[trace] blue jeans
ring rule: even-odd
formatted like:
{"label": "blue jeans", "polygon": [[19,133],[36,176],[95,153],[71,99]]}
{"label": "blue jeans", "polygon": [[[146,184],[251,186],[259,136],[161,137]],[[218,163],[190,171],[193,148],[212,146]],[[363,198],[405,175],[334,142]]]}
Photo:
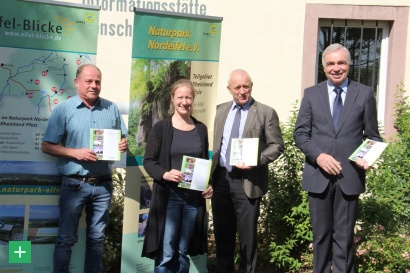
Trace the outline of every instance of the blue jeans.
{"label": "blue jeans", "polygon": [[87,227],[86,232],[86,246],[84,272],[89,273],[102,273],[102,261],[104,237],[104,231],[108,222],[109,210],[113,188],[112,181],[92,185],[87,182],[82,182],[78,180],[63,176],[59,203],[60,211],[59,228],[54,251],[54,273],[70,273],[69,268],[71,257],[72,247],[78,240],[77,230],[82,212],[85,206]]}
{"label": "blue jeans", "polygon": [[164,234],[162,250],[162,253],[156,258],[154,272],[157,273],[189,273],[190,261],[188,255],[188,245],[192,237],[196,225],[196,221],[198,212],[198,208],[201,196],[196,191],[178,190],[170,190],[170,194],[167,207]]}

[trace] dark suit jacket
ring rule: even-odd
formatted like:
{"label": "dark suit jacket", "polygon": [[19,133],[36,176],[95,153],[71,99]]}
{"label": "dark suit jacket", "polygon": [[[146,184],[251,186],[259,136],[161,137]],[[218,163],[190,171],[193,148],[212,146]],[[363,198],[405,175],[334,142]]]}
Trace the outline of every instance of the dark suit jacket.
{"label": "dark suit jacket", "polygon": [[355,163],[347,159],[362,142],[364,139],[369,138],[377,141],[381,141],[378,129],[376,102],[373,91],[370,87],[349,80],[348,87],[343,109],[342,115],[339,122],[339,127],[337,131],[335,130],[332,119],[329,102],[327,82],[325,81],[306,89],[301,104],[294,132],[294,137],[297,147],[305,154],[306,158],[305,167],[304,166],[302,188],[307,191],[315,193],[320,193],[324,191],[332,177],[323,171],[316,163],[316,159],[322,152],[332,156],[341,163],[342,167],[339,185],[344,193],[350,195],[357,195],[364,192],[365,188],[365,171],[356,167]]}
{"label": "dark suit jacket", "polygon": [[[244,127],[242,138],[259,138],[258,159],[258,165],[247,171],[243,171],[242,180],[245,193],[250,198],[257,198],[261,197],[267,192],[268,172],[268,164],[278,158],[283,151],[283,142],[277,113],[273,108],[257,102],[252,98],[251,104]],[[212,163],[212,174],[219,164],[219,158],[222,138],[225,122],[232,103],[232,101],[217,105],[216,115],[214,125],[214,137]]]}

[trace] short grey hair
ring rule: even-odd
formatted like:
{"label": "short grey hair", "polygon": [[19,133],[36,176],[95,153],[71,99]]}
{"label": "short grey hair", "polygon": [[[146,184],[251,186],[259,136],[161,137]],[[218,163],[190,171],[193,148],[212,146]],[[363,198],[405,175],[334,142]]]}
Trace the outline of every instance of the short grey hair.
{"label": "short grey hair", "polygon": [[349,50],[344,46],[338,43],[335,43],[330,45],[323,51],[322,56],[322,64],[324,68],[325,66],[325,61],[324,61],[326,56],[331,53],[339,50],[343,50],[348,60],[348,65],[350,65],[351,58]]}

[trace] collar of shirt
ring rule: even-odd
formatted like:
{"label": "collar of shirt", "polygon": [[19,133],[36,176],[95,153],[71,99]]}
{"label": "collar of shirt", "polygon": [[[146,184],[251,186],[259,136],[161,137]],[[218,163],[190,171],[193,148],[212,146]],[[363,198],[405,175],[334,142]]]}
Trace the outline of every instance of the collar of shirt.
{"label": "collar of shirt", "polygon": [[[78,95],[75,96],[70,99],[72,99],[76,102],[77,108],[83,107],[87,107],[88,109],[88,107],[81,99]],[[96,106],[100,104],[101,100],[101,99],[99,96],[96,102],[92,108],[92,109],[96,107]]]}
{"label": "collar of shirt", "polygon": [[[333,95],[334,97],[335,93],[333,90],[337,87],[334,84],[329,81],[327,81],[327,87],[329,95],[333,93]],[[348,79],[347,79],[338,87],[341,87],[343,89],[343,93],[347,94]]]}
{"label": "collar of shirt", "polygon": [[[242,106],[242,110],[246,111],[247,112],[249,110],[251,103],[253,99],[252,96],[249,101],[244,105]],[[236,105],[237,105],[235,101],[233,101],[230,109],[230,112],[234,110]]]}

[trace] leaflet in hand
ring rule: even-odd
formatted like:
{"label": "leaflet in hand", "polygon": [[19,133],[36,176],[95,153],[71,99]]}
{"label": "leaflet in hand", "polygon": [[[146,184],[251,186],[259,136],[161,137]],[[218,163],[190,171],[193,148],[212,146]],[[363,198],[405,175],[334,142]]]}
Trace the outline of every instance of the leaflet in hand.
{"label": "leaflet in hand", "polygon": [[95,129],[91,128],[90,131],[90,149],[96,153],[98,160],[106,160],[117,161],[121,159],[121,153],[118,148],[118,145],[121,140],[121,130],[109,129]]}
{"label": "leaflet in hand", "polygon": [[370,166],[377,160],[388,145],[388,143],[375,141],[370,139],[366,139],[353,153],[349,158],[349,159],[353,161],[357,161],[360,157],[366,160],[369,166]]}
{"label": "leaflet in hand", "polygon": [[230,160],[229,164],[233,166],[240,165],[252,166],[256,166],[258,161],[258,150],[259,138],[232,138],[231,141],[231,145]]}
{"label": "leaflet in hand", "polygon": [[187,156],[183,156],[181,171],[184,174],[184,178],[182,182],[180,182],[178,186],[183,188],[201,191],[207,189],[210,176],[211,165],[212,161],[210,160],[203,159],[192,157]]}

